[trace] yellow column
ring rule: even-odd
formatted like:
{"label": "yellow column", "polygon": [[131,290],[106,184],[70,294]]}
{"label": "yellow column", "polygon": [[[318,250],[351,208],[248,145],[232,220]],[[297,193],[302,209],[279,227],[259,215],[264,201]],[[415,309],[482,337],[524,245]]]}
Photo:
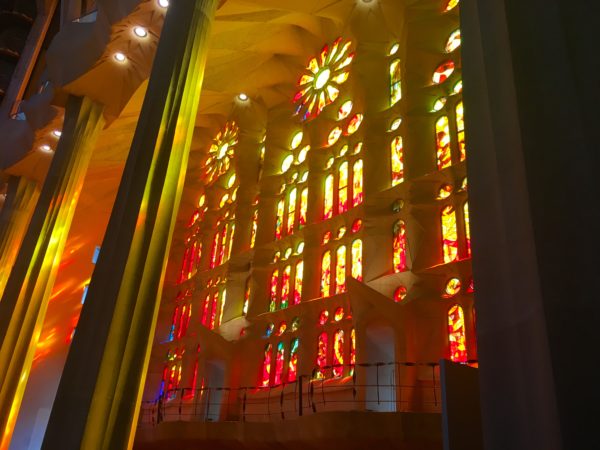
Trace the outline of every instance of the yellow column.
{"label": "yellow column", "polygon": [[73,216],[97,135],[103,126],[102,106],[87,99],[71,97],[67,103],[63,133],[54,156],[37,204],[4,291],[0,307],[0,450],[4,450],[8,447],[31,367],[32,361],[43,323],[49,299]]}
{"label": "yellow column", "polygon": [[11,176],[8,182],[8,190],[5,203],[0,214],[0,299],[1,299],[8,277],[13,266],[19,249],[39,195],[39,190],[36,182],[27,179],[23,177]]}
{"label": "yellow column", "polygon": [[141,398],[154,334],[167,257],[185,177],[205,66],[210,28],[218,0],[185,0],[171,3],[165,21],[146,95],[107,231],[61,380],[42,447],[47,450],[96,449],[115,450],[132,448]]}

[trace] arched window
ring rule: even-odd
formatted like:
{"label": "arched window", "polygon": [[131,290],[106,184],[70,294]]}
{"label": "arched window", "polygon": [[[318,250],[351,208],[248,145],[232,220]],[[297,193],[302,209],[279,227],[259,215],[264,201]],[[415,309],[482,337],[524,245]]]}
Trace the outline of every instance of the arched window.
{"label": "arched window", "polygon": [[321,297],[329,297],[331,290],[331,253],[328,249],[323,255],[322,259],[321,272]]}
{"label": "arched window", "polygon": [[288,204],[287,227],[287,235],[294,233],[295,219],[296,207],[297,193],[297,189],[293,188],[290,192],[288,199]]}
{"label": "arched window", "polygon": [[272,360],[272,346],[269,342],[265,348],[262,369],[261,386],[268,387],[270,383],[271,368]]}
{"label": "arched window", "polygon": [[288,383],[296,381],[297,375],[298,355],[299,339],[294,337],[291,342],[290,354],[288,366],[287,381]]}
{"label": "arched window", "polygon": [[450,134],[448,116],[441,116],[436,123],[436,137],[437,159],[437,164],[438,170],[441,170],[451,166],[452,162],[451,153]]}
{"label": "arched window", "polygon": [[275,235],[275,239],[277,240],[281,239],[283,231],[284,214],[285,208],[285,202],[282,198],[278,203],[277,205],[276,226]]}
{"label": "arched window", "polygon": [[362,282],[363,276],[363,270],[362,255],[363,251],[362,247],[362,240],[357,239],[352,242],[352,260],[351,273],[352,277]]}
{"label": "arched window", "polygon": [[338,183],[338,213],[342,213],[348,210],[348,163],[349,162],[345,161],[340,164],[339,168]]}
{"label": "arched window", "polygon": [[464,221],[465,230],[466,244],[466,251],[467,257],[471,257],[471,243],[470,230],[469,209],[468,202],[465,202],[463,207]]}
{"label": "arched window", "polygon": [[277,346],[277,351],[276,355],[275,368],[274,384],[279,385],[283,382],[283,375],[285,356],[285,346],[283,342],[279,342]]}
{"label": "arched window", "polygon": [[328,336],[326,332],[323,332],[319,335],[318,340],[317,359],[316,363],[317,367],[316,378],[321,379],[325,378],[325,366],[327,366],[328,340]]}
{"label": "arched window", "polygon": [[458,142],[460,157],[460,161],[464,161],[466,159],[465,138],[464,110],[462,99],[456,106],[456,122]]}
{"label": "arched window", "polygon": [[283,271],[282,280],[281,297],[281,301],[280,305],[281,309],[287,308],[289,304],[290,286],[291,270],[291,266],[287,265]]}
{"label": "arched window", "polygon": [[467,361],[467,352],[465,331],[464,318],[464,313],[462,307],[456,304],[457,305],[452,306],[448,312],[448,335],[450,351],[450,359],[454,362],[463,363]]}
{"label": "arched window", "polygon": [[308,188],[304,188],[301,192],[300,201],[299,225],[300,228],[307,224],[307,220],[308,198]]}
{"label": "arched window", "polygon": [[337,330],[334,335],[333,354],[333,375],[336,377],[340,377],[343,375],[344,367],[344,330]]}
{"label": "arched window", "polygon": [[353,206],[357,206],[363,202],[363,161],[360,159],[354,163],[353,168],[353,187],[352,191],[353,201]]}
{"label": "arched window", "polygon": [[392,180],[392,186],[396,186],[404,181],[403,149],[403,141],[401,136],[396,136],[392,141],[390,145],[391,149],[391,158]]}
{"label": "arched window", "polygon": [[326,177],[325,183],[324,198],[324,206],[323,219],[325,220],[331,218],[333,215],[334,191],[334,176],[331,174]]}
{"label": "arched window", "polygon": [[457,234],[456,216],[454,208],[451,206],[446,206],[442,211],[441,221],[442,233],[443,259],[444,263],[449,263],[456,260],[458,255]]}
{"label": "arched window", "polygon": [[390,65],[390,106],[393,106],[400,101],[402,96],[401,87],[401,63],[400,59],[394,59]]}
{"label": "arched window", "polygon": [[394,235],[393,242],[393,261],[394,271],[396,273],[405,271],[407,268],[406,260],[407,262],[407,255],[406,228],[405,224],[402,220],[398,220],[394,225],[393,231]]}
{"label": "arched window", "polygon": [[335,285],[335,294],[345,292],[346,288],[346,246],[342,245],[336,250],[336,262]]}
{"label": "arched window", "polygon": [[270,285],[270,301],[269,309],[272,313],[277,309],[277,305],[279,286],[279,270],[275,269],[272,273]]}
{"label": "arched window", "polygon": [[302,260],[297,263],[295,267],[294,288],[294,293],[293,297],[294,305],[298,305],[301,301],[302,295],[303,269],[303,262]]}

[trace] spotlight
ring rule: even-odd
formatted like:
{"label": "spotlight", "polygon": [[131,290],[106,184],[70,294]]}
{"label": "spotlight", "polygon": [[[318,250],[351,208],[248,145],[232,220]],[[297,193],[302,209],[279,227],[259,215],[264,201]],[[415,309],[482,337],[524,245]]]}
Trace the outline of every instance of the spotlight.
{"label": "spotlight", "polygon": [[162,8],[167,8],[169,5],[169,0],[158,0],[158,5]]}
{"label": "spotlight", "polygon": [[148,32],[145,27],[137,26],[132,30],[137,37],[144,38],[148,36]]}
{"label": "spotlight", "polygon": [[44,152],[51,152],[52,150],[52,149],[49,145],[46,144],[42,145],[38,148]]}
{"label": "spotlight", "polygon": [[113,56],[116,61],[121,63],[125,62],[127,58],[126,57],[123,53],[119,52],[118,52],[113,55]]}
{"label": "spotlight", "polygon": [[244,93],[239,93],[237,97],[240,101],[244,102],[248,100],[249,99],[248,95]]}
{"label": "spotlight", "polygon": [[54,130],[53,132],[52,130],[52,135],[57,138],[60,138],[62,134],[63,133],[59,130]]}

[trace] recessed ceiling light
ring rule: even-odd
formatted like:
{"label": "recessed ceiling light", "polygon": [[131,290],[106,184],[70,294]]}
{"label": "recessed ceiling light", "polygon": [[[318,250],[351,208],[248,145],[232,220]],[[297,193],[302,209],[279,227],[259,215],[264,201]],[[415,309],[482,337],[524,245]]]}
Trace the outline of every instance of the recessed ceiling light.
{"label": "recessed ceiling light", "polygon": [[248,95],[244,93],[239,93],[241,94],[237,94],[239,95],[237,96],[240,101],[247,101],[249,99]]}
{"label": "recessed ceiling light", "polygon": [[58,130],[54,130],[53,132],[52,130],[52,135],[55,137],[60,138],[62,134],[62,131]]}
{"label": "recessed ceiling light", "polygon": [[137,37],[144,38],[148,36],[148,32],[145,27],[137,26],[132,30]]}
{"label": "recessed ceiling light", "polygon": [[41,150],[45,152],[51,152],[52,150],[52,148],[48,145],[46,144],[39,146],[40,150]]}
{"label": "recessed ceiling light", "polygon": [[127,58],[126,57],[123,53],[119,52],[118,52],[114,54],[114,59],[119,62],[125,62]]}
{"label": "recessed ceiling light", "polygon": [[169,0],[158,0],[158,5],[163,8],[167,8],[169,5]]}

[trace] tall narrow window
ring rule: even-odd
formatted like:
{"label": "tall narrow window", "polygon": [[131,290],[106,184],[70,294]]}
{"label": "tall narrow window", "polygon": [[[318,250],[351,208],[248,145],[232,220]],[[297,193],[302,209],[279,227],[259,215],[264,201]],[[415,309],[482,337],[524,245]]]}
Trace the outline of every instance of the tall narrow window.
{"label": "tall narrow window", "polygon": [[300,201],[299,224],[299,228],[303,227],[307,222],[308,197],[308,188],[304,188],[301,192]]}
{"label": "tall narrow window", "polygon": [[231,256],[233,240],[234,240],[235,228],[235,223],[231,223],[229,229],[230,229],[229,234],[227,247],[226,260],[229,260]]}
{"label": "tall narrow window", "polygon": [[250,248],[254,248],[255,244],[257,231],[258,215],[258,209],[255,209],[253,213],[252,222],[251,232],[250,241]]}
{"label": "tall narrow window", "polygon": [[298,354],[299,340],[298,338],[294,338],[291,342],[290,354],[289,358],[287,378],[288,383],[296,381],[297,377]]}
{"label": "tall narrow window", "polygon": [[466,159],[465,138],[464,112],[464,110],[462,99],[456,106],[456,122],[458,142],[459,149],[460,155],[460,161],[464,161]]}
{"label": "tall narrow window", "polygon": [[[215,268],[217,265],[217,257],[219,249],[220,237],[220,233],[221,232],[217,231],[214,236],[213,242],[211,250],[210,268]],[[218,223],[217,225],[217,229],[218,229],[220,225]]]}
{"label": "tall narrow window", "polygon": [[172,340],[176,337],[175,336],[177,325],[179,321],[179,307],[177,306],[176,305],[172,319],[172,321],[169,336],[169,341],[174,341]]}
{"label": "tall narrow window", "polygon": [[279,385],[283,382],[283,375],[285,356],[285,347],[283,342],[279,342],[277,346],[277,351],[276,355],[275,368],[274,384]]}
{"label": "tall narrow window", "polygon": [[270,379],[272,359],[272,345],[268,343],[265,348],[262,368],[261,385],[264,387],[268,387],[270,383]]}
{"label": "tall narrow window", "polygon": [[272,274],[270,285],[270,300],[269,311],[274,312],[277,308],[278,293],[279,275],[279,270],[275,269]]}
{"label": "tall narrow window", "polygon": [[450,350],[450,359],[454,362],[467,362],[467,354],[465,330],[464,319],[464,313],[462,307],[458,305],[453,305],[448,312],[448,335]]}
{"label": "tall narrow window", "polygon": [[465,234],[466,240],[466,251],[467,257],[471,257],[471,241],[470,230],[469,209],[468,202],[465,202],[463,207],[464,217]]}
{"label": "tall narrow window", "polygon": [[393,247],[393,263],[395,272],[402,272],[406,270],[406,247],[407,249],[406,240],[406,228],[405,224],[401,219],[394,224],[393,234],[394,232]]}
{"label": "tall narrow window", "polygon": [[328,336],[326,332],[322,332],[318,338],[317,360],[316,362],[317,367],[316,378],[321,379],[325,378],[325,366],[327,366],[328,340]]}
{"label": "tall narrow window", "polygon": [[283,199],[282,199],[278,202],[277,207],[276,226],[275,235],[275,239],[281,239],[283,230],[284,212],[285,207],[285,203]]}
{"label": "tall narrow window", "polygon": [[225,256],[226,252],[227,243],[228,231],[228,224],[224,224],[222,229],[221,232],[221,241],[217,257],[217,266],[222,264],[224,261]]}
{"label": "tall narrow window", "polygon": [[287,265],[284,269],[282,276],[282,280],[281,299],[280,308],[283,309],[288,307],[289,303],[290,288],[291,270],[291,266]]}
{"label": "tall narrow window", "polygon": [[210,322],[210,329],[213,330],[217,326],[217,319],[219,312],[219,291],[217,290],[213,295],[211,311]]}
{"label": "tall narrow window", "polygon": [[294,305],[300,304],[302,295],[303,271],[303,261],[299,261],[295,266],[294,285],[294,294],[293,299]]}
{"label": "tall narrow window", "polygon": [[363,276],[363,266],[362,257],[363,251],[362,240],[357,239],[352,242],[352,260],[351,271],[352,277],[362,282]]}
{"label": "tall narrow window", "polygon": [[328,219],[332,217],[333,213],[334,191],[334,176],[330,174],[326,178],[325,182],[324,199],[324,206],[323,219]]}
{"label": "tall narrow window", "polygon": [[444,263],[448,263],[456,260],[458,255],[457,234],[456,216],[454,208],[451,206],[447,206],[443,209],[441,218],[442,232],[443,256]]}
{"label": "tall narrow window", "polygon": [[244,294],[243,315],[247,315],[249,308],[249,306],[251,291],[250,277],[248,277],[246,281],[245,293]]}
{"label": "tall narrow window", "polygon": [[357,206],[363,202],[363,161],[360,159],[354,163],[353,168],[353,179],[352,177],[353,185],[352,194],[353,200],[352,205]]}
{"label": "tall narrow window", "polygon": [[401,136],[396,136],[391,143],[391,158],[392,180],[392,186],[396,186],[404,181],[403,149],[403,141]]}
{"label": "tall narrow window", "polygon": [[331,281],[331,253],[329,250],[324,253],[322,258],[321,277],[321,297],[327,297],[330,295]]}
{"label": "tall narrow window", "polygon": [[333,375],[336,377],[340,377],[343,375],[344,367],[344,330],[337,330],[334,335],[333,354]]}
{"label": "tall narrow window", "polygon": [[210,315],[211,300],[210,295],[207,295],[204,300],[202,318],[202,323],[205,327],[209,327]]}
{"label": "tall narrow window", "polygon": [[436,123],[436,137],[437,159],[437,165],[439,171],[445,168],[450,167],[452,163],[451,154],[449,123],[447,116],[441,116]]}
{"label": "tall narrow window", "polygon": [[339,168],[338,189],[338,213],[342,213],[348,210],[348,163],[349,162],[345,161],[340,164]]}
{"label": "tall narrow window", "polygon": [[390,106],[394,105],[400,100],[402,96],[401,87],[401,68],[400,59],[396,59],[391,62],[390,67]]}
{"label": "tall narrow window", "polygon": [[335,294],[345,292],[346,288],[346,248],[343,244],[337,249],[336,256],[336,261],[335,284]]}
{"label": "tall narrow window", "polygon": [[350,345],[350,357],[351,373],[349,374],[353,375],[354,373],[354,367],[356,363],[356,335],[355,330],[356,329],[352,328],[350,338],[351,336]]}
{"label": "tall narrow window", "polygon": [[290,192],[288,199],[288,207],[287,224],[286,228],[287,230],[287,234],[291,234],[294,232],[295,220],[296,205],[297,195],[297,189],[293,188]]}

